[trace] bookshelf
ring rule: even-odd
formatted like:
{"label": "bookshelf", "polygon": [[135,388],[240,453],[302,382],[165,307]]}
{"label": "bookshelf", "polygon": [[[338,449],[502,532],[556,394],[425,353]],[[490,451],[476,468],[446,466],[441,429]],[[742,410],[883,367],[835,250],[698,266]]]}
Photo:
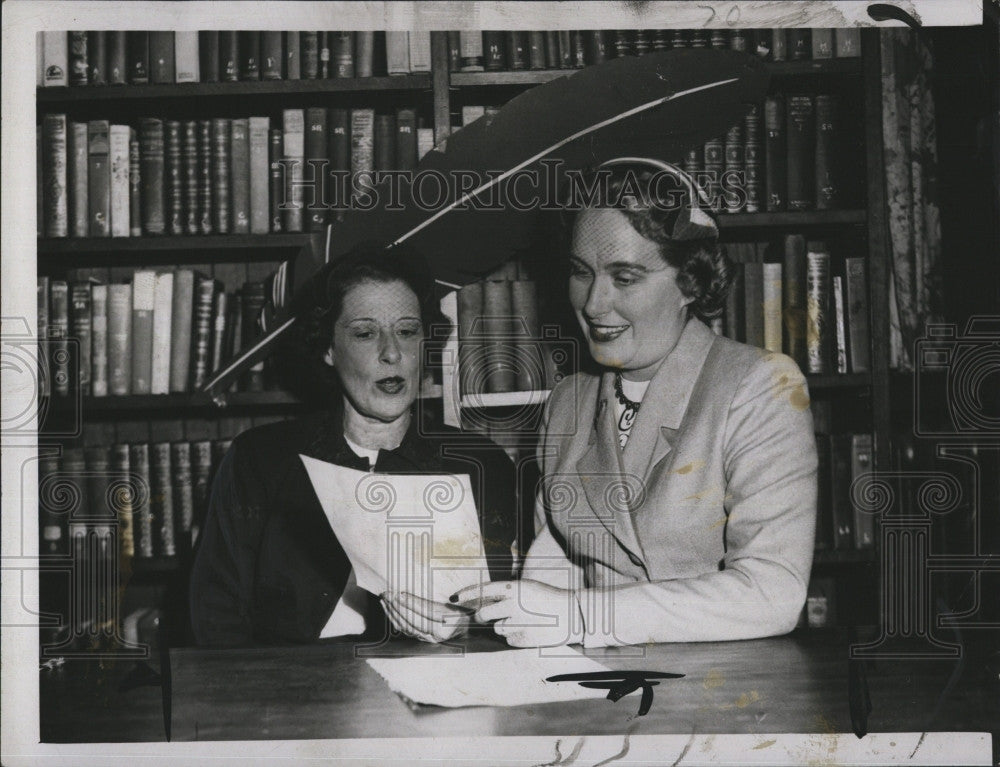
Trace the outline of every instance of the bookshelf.
{"label": "bookshelf", "polygon": [[[807,376],[812,399],[828,403],[835,416],[846,414],[873,434],[873,468],[889,467],[888,293],[882,152],[880,69],[877,30],[861,31],[861,57],[768,62],[773,91],[813,92],[827,88],[855,99],[863,117],[863,193],[852,207],[832,210],[721,213],[719,222],[724,242],[767,239],[792,231],[816,238],[849,236],[866,245],[871,364],[869,372]],[[283,108],[312,106],[371,107],[382,111],[412,105],[438,142],[451,131],[454,111],[467,103],[502,103],[524,89],[575,73],[575,68],[464,73],[451,70],[447,32],[431,33],[431,73],[343,78],[104,86],[40,87],[37,91],[38,114],[63,112],[71,119],[131,118],[150,113],[187,119],[267,113],[280,116]],[[123,269],[185,265],[205,269],[218,280],[259,279],[322,234],[318,232],[273,232],[265,234],[234,234],[61,238],[38,238],[38,274],[63,275],[74,269],[104,270],[120,280]],[[241,391],[228,394],[222,408],[204,393],[84,397],[80,404],[86,441],[88,424],[100,440],[111,434],[113,441],[225,440],[247,426],[307,412],[306,404],[284,391]],[[817,550],[814,573],[835,579],[839,604],[848,605],[877,582],[875,550]],[[548,391],[497,393],[460,396],[454,369],[426,396],[439,400],[453,423],[461,423],[463,410],[536,407],[545,401]],[[133,560],[132,579],[153,588],[183,572],[183,556]],[[54,397],[48,415],[59,420],[75,407]],[[454,294],[444,300],[445,313],[456,318]],[[457,360],[457,340],[449,340]],[[847,612],[845,622],[858,617]]]}

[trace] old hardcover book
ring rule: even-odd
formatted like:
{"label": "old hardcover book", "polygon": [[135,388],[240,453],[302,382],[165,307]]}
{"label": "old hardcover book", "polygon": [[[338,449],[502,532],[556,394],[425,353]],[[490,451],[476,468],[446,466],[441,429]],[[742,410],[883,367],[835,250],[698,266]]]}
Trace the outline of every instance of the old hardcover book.
{"label": "old hardcover book", "polygon": [[89,396],[91,392],[91,369],[92,335],[91,301],[90,284],[86,282],[74,282],[70,288],[70,302],[71,338],[75,339],[77,343],[75,350],[77,376],[76,385],[80,394],[84,396]]}
{"label": "old hardcover book", "polygon": [[867,283],[865,268],[865,259],[860,257],[847,257],[845,261],[845,308],[849,341],[850,370],[854,373],[868,372],[870,368],[870,348]]}
{"label": "old hardcover book", "polygon": [[154,300],[152,334],[152,353],[150,383],[150,394],[167,394],[170,390],[170,373],[173,293],[173,280],[174,276],[172,272],[156,274],[154,288]]}
{"label": "old hardcover book", "polygon": [[285,79],[292,80],[298,80],[302,78],[301,69],[301,41],[300,32],[296,31],[286,31],[284,34],[284,65]]}
{"label": "old hardcover book", "polygon": [[66,31],[47,31],[42,33],[43,63],[43,87],[63,87],[68,85],[68,71],[69,65],[68,36]]}
{"label": "old hardcover book", "polygon": [[738,212],[745,209],[746,205],[745,174],[745,146],[743,126],[740,122],[729,128],[725,138],[724,151],[724,177],[722,186],[724,207],[727,212]]}
{"label": "old hardcover book", "polygon": [[110,446],[110,471],[114,481],[124,489],[114,493],[112,509],[117,514],[119,549],[120,555],[127,560],[135,556],[135,543],[133,527],[133,500],[137,494],[135,484],[131,474],[129,454],[129,445],[120,443]]}
{"label": "old hardcover book", "polygon": [[773,61],[783,61],[788,60],[789,56],[788,51],[788,38],[787,29],[777,28],[771,30],[772,34],[771,48],[772,58]]}
{"label": "old hardcover book", "polygon": [[467,72],[484,71],[484,53],[482,33],[478,30],[460,31],[460,71]]}
{"label": "old hardcover book", "polygon": [[183,230],[186,235],[196,235],[199,231],[199,225],[198,188],[199,184],[198,163],[198,122],[194,120],[187,120],[182,123],[181,165],[181,179],[183,203]]}
{"label": "old hardcover book", "polygon": [[557,35],[559,42],[560,64],[560,68],[565,69],[570,69],[575,67],[575,60],[571,32],[568,30],[558,30]]}
{"label": "old hardcover book", "polygon": [[192,331],[191,374],[191,390],[200,391],[210,373],[212,330],[213,300],[215,289],[215,282],[209,277],[197,275]]}
{"label": "old hardcover book", "polygon": [[802,235],[786,235],[784,242],[783,283],[784,306],[783,311],[785,334],[784,352],[794,359],[802,371],[808,368],[807,346],[806,254],[806,241]]}
{"label": "old hardcover book", "polygon": [[787,99],[787,170],[788,210],[810,210],[815,207],[816,179],[815,171],[816,167],[816,118],[813,100],[811,95],[790,95]]}
{"label": "old hardcover book", "polygon": [[546,68],[545,57],[545,36],[543,31],[528,31],[528,65],[530,70],[543,70]]}
{"label": "old hardcover book", "polygon": [[303,189],[303,197],[305,230],[313,232],[322,231],[327,224],[327,213],[326,202],[328,198],[327,188],[329,163],[327,109],[322,107],[310,107],[305,110],[304,157],[306,165],[303,172],[304,178],[313,180],[307,189]]}
{"label": "old hardcover book", "polygon": [[752,105],[744,121],[744,157],[745,161],[744,170],[744,186],[746,198],[745,208],[746,212],[753,213],[759,212],[764,209],[764,180],[763,176],[764,154],[763,123],[761,109],[756,105]]}
{"label": "old hardcover book", "polygon": [[764,348],[770,352],[782,353],[782,263],[767,262],[763,264],[763,332]]}
{"label": "old hardcover book", "polygon": [[869,549],[874,546],[875,530],[875,516],[862,505],[855,502],[855,498],[863,498],[861,483],[865,481],[861,479],[873,471],[872,450],[872,434],[856,434],[851,436],[851,474],[850,478],[852,483],[851,504],[853,513],[854,547],[858,549]]}
{"label": "old hardcover book", "polygon": [[170,454],[172,474],[172,484],[174,508],[175,541],[179,550],[185,552],[191,549],[191,533],[194,516],[194,503],[190,444],[184,440],[170,444]]}
{"label": "old hardcover book", "polygon": [[811,31],[811,58],[815,60],[820,59],[828,59],[834,57],[834,30],[831,28],[813,28]]}
{"label": "old hardcover book", "polygon": [[559,40],[557,32],[554,30],[545,31],[546,69],[558,69],[561,65],[561,55],[559,49]]}
{"label": "old hardcover book", "polygon": [[282,210],[280,206],[284,199],[284,174],[281,162],[283,155],[283,131],[279,128],[269,129],[269,211],[270,231],[275,232],[283,232]]}
{"label": "old hardcover book", "polygon": [[812,50],[811,39],[811,29],[804,27],[792,27],[787,30],[788,60],[806,60],[810,59]]}
{"label": "old hardcover book", "polygon": [[150,394],[153,356],[153,316],[156,288],[156,273],[150,270],[138,270],[133,274],[132,302],[131,394]]}
{"label": "old hardcover book", "polygon": [[52,280],[50,290],[50,310],[49,329],[51,361],[50,368],[53,383],[52,388],[53,393],[60,396],[68,396],[70,391],[70,359],[68,338],[69,334],[69,286],[64,280]]}
{"label": "old hardcover book", "polygon": [[128,83],[134,85],[144,85],[150,83],[149,38],[149,32],[143,31],[128,31],[127,36],[127,55]]}
{"label": "old hardcover book", "polygon": [[417,123],[416,110],[408,107],[397,108],[395,119],[395,169],[410,171],[416,169],[417,161]]}
{"label": "old hardcover book", "polygon": [[301,58],[301,75],[302,79],[317,79],[319,72],[319,61],[318,32],[312,31],[305,31],[300,33]]}
{"label": "old hardcover book", "polygon": [[847,335],[844,302],[843,278],[838,274],[832,277],[832,294],[834,337],[834,358],[833,371],[839,374],[846,374],[848,370],[847,349]]}
{"label": "old hardcover book", "polygon": [[38,393],[40,397],[47,397],[51,395],[51,383],[50,376],[51,372],[50,361],[47,355],[49,348],[49,302],[50,280],[48,276],[40,275],[37,278],[37,331],[39,351],[38,364],[38,380],[39,384]]}
{"label": "old hardcover book", "polygon": [[334,78],[355,78],[354,49],[354,34],[349,31],[337,31],[330,33],[331,67],[331,73]]}
{"label": "old hardcover book", "polygon": [[283,159],[286,165],[284,193],[283,220],[284,232],[301,232],[304,228],[303,190],[305,125],[304,109],[285,109],[283,113]]}
{"label": "old hardcover book", "polygon": [[172,298],[169,379],[169,392],[187,392],[190,377],[190,357],[192,341],[192,329],[194,298],[194,272],[189,269],[181,269],[175,272]]}
{"label": "old hardcover book", "polygon": [[88,189],[89,237],[108,237],[111,233],[110,221],[111,215],[111,182],[109,126],[108,120],[93,120],[88,123]]}
{"label": "old hardcover book", "polygon": [[233,346],[229,340],[235,331],[236,325],[232,321],[232,308],[229,300],[230,296],[224,290],[214,293],[214,301],[211,308],[211,339],[210,344],[211,354],[208,369],[211,373],[218,370],[227,359],[233,356]]}
{"label": "old hardcover book", "polygon": [[215,30],[198,31],[199,39],[199,69],[200,77],[203,82],[218,82],[220,78],[220,50],[219,31]]}
{"label": "old hardcover book", "polygon": [[328,204],[333,208],[336,219],[341,220],[350,197],[349,175],[351,168],[350,123],[350,111],[343,108],[330,108],[327,113],[329,165],[327,175]]}
{"label": "old hardcover book", "polygon": [[409,39],[409,61],[411,73],[431,73],[431,43],[429,31],[411,31],[408,33]]}
{"label": "old hardcover book", "polygon": [[461,50],[460,33],[457,31],[447,31],[448,51],[448,72],[456,72],[460,70],[461,62]]}
{"label": "old hardcover book", "polygon": [[174,507],[170,442],[158,442],[150,445],[150,507],[154,537],[154,553],[159,556],[171,557],[177,554],[174,527]]}
{"label": "old hardcover book", "polygon": [[374,65],[375,33],[371,31],[359,31],[354,33],[355,39],[355,54],[354,58],[355,70],[355,76],[361,78],[373,77]]}
{"label": "old hardcover book", "polygon": [[387,70],[389,75],[405,75],[410,73],[410,66],[408,33],[404,31],[387,31],[385,35],[386,41]]}
{"label": "old hardcover book", "polygon": [[237,82],[240,78],[240,56],[239,33],[235,31],[219,31],[220,80],[224,82]]}
{"label": "old hardcover book", "polygon": [[239,64],[239,79],[245,81],[255,81],[260,79],[260,31],[239,31],[238,36]]}
{"label": "old hardcover book", "polygon": [[765,202],[767,212],[785,211],[787,203],[788,175],[788,156],[785,107],[785,98],[779,94],[767,97],[764,107],[764,116],[765,138],[764,142],[765,158]]}
{"label": "old hardcover book", "polygon": [[191,541],[192,547],[197,541],[198,535],[207,515],[212,467],[211,441],[206,440],[201,440],[190,443],[190,456],[192,476],[193,516],[191,530]]}
{"label": "old hardcover book", "polygon": [[132,286],[128,284],[113,283],[108,286],[108,388],[110,395],[121,396],[131,393],[132,317]]}
{"label": "old hardcover book", "polygon": [[283,50],[283,39],[284,33],[280,31],[261,31],[261,80],[282,80],[284,55]]}
{"label": "old hardcover book", "polygon": [[396,127],[394,115],[376,114],[375,118],[373,151],[374,167],[375,171],[389,171],[395,169],[396,163],[395,153],[396,137]]}
{"label": "old hardcover book", "polygon": [[834,31],[835,43],[835,55],[837,58],[850,57],[859,57],[861,54],[861,44],[860,29],[856,27],[850,27],[846,28],[838,28]]}
{"label": "old hardcover book", "polygon": [[197,148],[198,156],[198,176],[197,205],[198,231],[202,234],[211,234],[213,230],[213,206],[212,202],[213,182],[213,157],[212,124],[211,120],[198,120]]}
{"label": "old hardcover book", "polygon": [[142,230],[145,235],[162,235],[165,231],[164,206],[164,128],[162,120],[155,118],[143,118],[140,122],[139,134],[142,217]]}
{"label": "old hardcover book", "polygon": [[87,57],[88,71],[88,80],[90,85],[96,85],[100,86],[108,84],[107,69],[107,33],[103,31],[88,31]]}
{"label": "old hardcover book", "polygon": [[65,114],[45,114],[42,121],[43,188],[39,191],[43,196],[44,231],[47,237],[66,237],[68,233],[67,166],[67,123]]}
{"label": "old hardcover book", "polygon": [[483,66],[485,71],[502,71],[506,65],[506,61],[504,41],[504,33],[499,30],[484,30],[482,34],[483,56]]}
{"label": "old hardcover book", "polygon": [[[258,320],[266,299],[265,287],[262,282],[251,281],[244,284],[242,292],[242,348],[246,348],[256,340],[260,334]],[[262,360],[250,368],[244,376],[243,391],[264,391],[264,362]]]}
{"label": "old hardcover book", "polygon": [[175,82],[180,83],[200,82],[201,78],[200,72],[199,49],[199,33],[195,31],[176,31],[175,36]]}
{"label": "old hardcover book", "polygon": [[240,118],[231,120],[230,147],[230,179],[231,232],[235,234],[247,234],[250,230],[250,196],[248,119]]}
{"label": "old hardcover book", "polygon": [[851,457],[852,446],[850,434],[831,435],[831,480],[832,484],[831,507],[834,536],[834,550],[849,550],[854,548],[854,513],[851,501],[852,468]]}
{"label": "old hardcover book", "polygon": [[329,64],[330,58],[329,37],[329,33],[325,31],[319,31],[317,41],[319,60],[319,66],[318,79],[328,79],[330,75],[330,69]]}
{"label": "old hardcover book", "polygon": [[143,210],[142,206],[141,167],[141,152],[138,134],[135,128],[129,127],[129,234],[133,237],[142,236]]}
{"label": "old hardcover book", "polygon": [[110,190],[110,231],[112,237],[129,237],[131,232],[130,187],[130,151],[131,129],[128,125],[109,125]]}
{"label": "old hardcover book", "polygon": [[526,69],[528,65],[527,36],[526,33],[518,31],[509,31],[504,34],[504,46],[506,50],[506,60],[507,68],[512,71]]}
{"label": "old hardcover book", "polygon": [[214,233],[227,234],[231,232],[230,205],[230,145],[231,131],[230,120],[225,118],[212,118],[212,163],[211,167],[212,189],[212,224]]}
{"label": "old hardcover book", "polygon": [[831,370],[831,349],[830,302],[831,286],[830,255],[823,242],[809,242],[807,249],[807,267],[806,280],[807,302],[807,368],[806,372],[814,374],[829,374]]}
{"label": "old hardcover book", "polygon": [[724,205],[722,189],[722,179],[725,169],[725,141],[720,137],[705,142],[703,149],[705,183],[704,187],[714,211],[720,211]]}
{"label": "old hardcover book", "polygon": [[269,138],[270,120],[267,116],[249,117],[248,123],[249,161],[250,223],[249,229],[251,234],[266,234],[269,230],[270,209],[269,204]]}
{"label": "old hardcover book", "polygon": [[68,193],[69,234],[74,237],[89,237],[88,169],[89,160],[88,133],[88,124],[84,122],[72,122],[68,124],[67,145],[66,186]]}
{"label": "old hardcover book", "polygon": [[88,48],[89,36],[87,31],[69,31],[68,63],[69,67],[69,86],[87,86],[89,81],[88,68]]}
{"label": "old hardcover book", "polygon": [[175,82],[175,66],[174,33],[166,31],[150,31],[149,36],[149,51],[150,83],[157,84],[171,84]]}
{"label": "old hardcover book", "polygon": [[183,235],[185,231],[184,206],[184,194],[182,178],[182,168],[181,123],[176,120],[165,120],[164,125],[164,199],[166,207],[166,232],[173,236]]}
{"label": "old hardcover book", "polygon": [[52,453],[39,455],[38,464],[39,494],[39,557],[64,555],[68,553],[68,516],[62,509],[54,490],[59,481],[60,467],[60,457]]}
{"label": "old hardcover book", "polygon": [[350,131],[351,149],[351,176],[354,181],[358,193],[362,194],[371,187],[373,174],[375,169],[374,145],[375,139],[375,115],[373,109],[352,109],[351,114],[351,127]]}
{"label": "old hardcover book", "polygon": [[153,511],[151,507],[153,489],[150,484],[151,480],[150,463],[150,446],[146,443],[134,443],[129,446],[129,472],[140,486],[150,488],[150,493],[140,493],[133,496],[132,511],[134,554],[136,558],[152,558],[154,554],[154,542]]}
{"label": "old hardcover book", "polygon": [[817,210],[829,210],[841,207],[842,193],[842,184],[840,170],[844,163],[839,143],[841,124],[839,101],[834,94],[816,94],[815,99],[816,141],[815,146],[815,197]]}
{"label": "old hardcover book", "polygon": [[[572,67],[577,68],[583,68],[587,63],[587,41],[588,33],[582,30],[571,30]],[[641,35],[643,48],[642,53],[648,53],[650,50],[650,38],[646,35],[644,30],[636,30],[636,49],[637,55],[642,55],[639,51],[640,45],[638,41]]]}

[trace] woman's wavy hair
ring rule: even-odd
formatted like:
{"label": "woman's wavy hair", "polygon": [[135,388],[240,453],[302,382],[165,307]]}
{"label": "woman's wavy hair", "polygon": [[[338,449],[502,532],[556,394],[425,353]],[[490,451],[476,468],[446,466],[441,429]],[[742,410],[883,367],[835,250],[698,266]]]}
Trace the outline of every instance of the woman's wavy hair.
{"label": "woman's wavy hair", "polygon": [[441,311],[427,263],[411,250],[400,247],[388,249],[376,242],[366,242],[331,263],[312,279],[301,296],[296,299],[295,313],[298,319],[279,357],[279,365],[288,386],[307,401],[328,402],[331,396],[340,391],[340,383],[335,370],[324,359],[332,342],[334,326],[341,314],[345,298],[351,289],[361,284],[401,282],[411,289],[418,299],[425,338],[424,361],[437,358],[430,349],[435,343],[443,344],[451,327],[449,320]]}
{"label": "woman's wavy hair", "polygon": [[[604,207],[619,210],[639,234],[658,245],[660,254],[666,263],[678,270],[677,285],[684,296],[694,299],[689,306],[689,314],[708,320],[719,316],[723,310],[733,274],[732,265],[714,235],[696,239],[675,240],[672,236],[679,217],[686,207],[691,205],[690,187],[683,179],[653,164],[637,162],[596,168],[583,175],[580,187],[593,190],[593,195],[582,205],[567,204],[563,218],[564,253],[570,253],[573,226],[579,213],[585,208]],[[697,206],[715,220],[706,203]],[[697,189],[695,182],[688,176],[686,180]]]}

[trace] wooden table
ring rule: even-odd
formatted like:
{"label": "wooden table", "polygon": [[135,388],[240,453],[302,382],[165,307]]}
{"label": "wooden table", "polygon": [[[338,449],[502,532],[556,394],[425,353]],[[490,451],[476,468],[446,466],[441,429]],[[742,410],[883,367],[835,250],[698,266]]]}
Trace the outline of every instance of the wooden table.
{"label": "wooden table", "polygon": [[[686,674],[682,679],[665,679],[655,688],[652,706],[647,715],[637,718],[638,694],[613,702],[603,699],[503,708],[483,707],[452,709],[407,706],[355,652],[354,644],[335,641],[308,646],[215,650],[184,648],[170,650],[169,673],[164,675],[165,696],[160,686],[119,687],[135,662],[98,666],[75,665],[60,676],[41,680],[43,742],[98,742],[161,741],[166,739],[165,722],[169,719],[172,740],[212,740],[559,735],[766,733],[850,733],[848,646],[844,635],[811,631],[784,637],[750,641],[647,646],[642,657],[629,656],[635,648],[588,651],[589,655],[612,669],[671,671]],[[868,732],[975,731],[994,732],[994,744],[1000,743],[1000,685],[996,647],[986,651],[968,652],[958,661],[866,661],[865,669],[872,707]],[[498,640],[476,637],[464,641],[470,651],[506,650]],[[451,651],[417,642],[391,644],[392,653]]]}

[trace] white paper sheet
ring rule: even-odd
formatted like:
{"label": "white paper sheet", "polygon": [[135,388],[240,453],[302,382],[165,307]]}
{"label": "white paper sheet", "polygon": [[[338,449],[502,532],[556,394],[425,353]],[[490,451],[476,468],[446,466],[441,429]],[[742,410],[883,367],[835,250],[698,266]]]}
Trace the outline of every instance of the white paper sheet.
{"label": "white paper sheet", "polygon": [[359,586],[376,595],[389,591],[407,592],[446,603],[449,596],[464,587],[489,581],[477,513],[468,475],[393,475],[358,471],[300,455],[323,510],[350,560]]}
{"label": "white paper sheet", "polygon": [[415,703],[451,707],[480,706],[514,706],[607,697],[607,690],[583,688],[576,682],[545,682],[546,678],[559,674],[606,672],[608,668],[570,648],[560,648],[559,656],[543,657],[537,649],[520,649],[458,655],[435,655],[400,658],[368,658],[367,663],[382,677],[393,691]]}

